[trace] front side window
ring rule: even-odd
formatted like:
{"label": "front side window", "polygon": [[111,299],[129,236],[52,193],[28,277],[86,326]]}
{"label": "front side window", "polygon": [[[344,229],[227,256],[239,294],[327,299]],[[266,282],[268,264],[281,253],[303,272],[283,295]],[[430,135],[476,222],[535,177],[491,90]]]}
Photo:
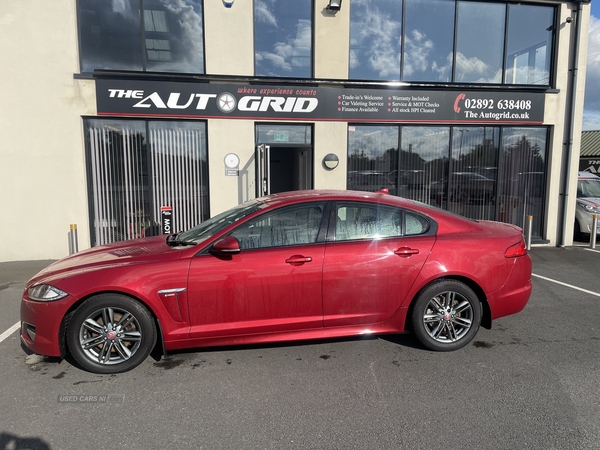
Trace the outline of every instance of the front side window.
{"label": "front side window", "polygon": [[263,215],[241,226],[233,232],[232,236],[238,240],[242,250],[304,245],[316,243],[325,207],[325,203],[313,203],[306,205],[283,208]]}
{"label": "front side window", "polygon": [[312,0],[254,0],[254,9],[255,76],[312,78]]}
{"label": "front side window", "polygon": [[141,71],[154,71],[200,73],[204,72],[203,16],[201,0],[109,0],[105,1],[89,0],[78,0],[81,72],[92,72],[96,69],[107,69]]}

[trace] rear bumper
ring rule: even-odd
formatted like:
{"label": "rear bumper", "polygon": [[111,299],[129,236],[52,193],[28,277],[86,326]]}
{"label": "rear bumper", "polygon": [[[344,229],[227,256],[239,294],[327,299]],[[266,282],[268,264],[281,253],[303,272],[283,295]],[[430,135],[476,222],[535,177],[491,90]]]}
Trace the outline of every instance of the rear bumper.
{"label": "rear bumper", "polygon": [[527,255],[516,258],[512,270],[503,287],[493,294],[489,296],[488,300],[493,320],[502,317],[517,313],[523,310],[528,302],[532,292],[532,284],[531,279],[532,267],[531,258]]}

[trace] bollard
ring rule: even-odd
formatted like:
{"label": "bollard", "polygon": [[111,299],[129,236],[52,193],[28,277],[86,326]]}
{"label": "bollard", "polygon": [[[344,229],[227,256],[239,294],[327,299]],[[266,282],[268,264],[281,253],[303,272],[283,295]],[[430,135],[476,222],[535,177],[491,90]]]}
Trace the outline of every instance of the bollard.
{"label": "bollard", "polygon": [[525,236],[526,248],[528,251],[531,249],[532,227],[533,216],[529,215],[527,217],[526,215],[525,232]]}
{"label": "bollard", "polygon": [[77,229],[77,225],[75,224],[71,224],[70,226],[69,237],[69,254],[71,255],[78,252],[78,246]]}
{"label": "bollard", "polygon": [[598,216],[599,215],[596,214],[592,215],[592,225],[590,233],[590,248],[595,249],[596,245],[597,232],[598,222]]}

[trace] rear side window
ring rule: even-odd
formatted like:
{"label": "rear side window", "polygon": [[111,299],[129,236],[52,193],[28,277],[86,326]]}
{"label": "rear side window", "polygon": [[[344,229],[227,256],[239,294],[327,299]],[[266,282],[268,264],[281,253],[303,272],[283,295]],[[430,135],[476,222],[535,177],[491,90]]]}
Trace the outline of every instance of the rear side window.
{"label": "rear side window", "polygon": [[337,214],[335,232],[335,241],[343,241],[367,239],[378,239],[424,234],[429,230],[429,223],[424,217],[404,210],[400,208],[376,204],[362,203],[345,203],[339,202],[336,208]]}
{"label": "rear side window", "polygon": [[426,233],[429,229],[429,223],[424,217],[408,212],[405,215],[405,222],[406,224],[405,235],[418,235]]}

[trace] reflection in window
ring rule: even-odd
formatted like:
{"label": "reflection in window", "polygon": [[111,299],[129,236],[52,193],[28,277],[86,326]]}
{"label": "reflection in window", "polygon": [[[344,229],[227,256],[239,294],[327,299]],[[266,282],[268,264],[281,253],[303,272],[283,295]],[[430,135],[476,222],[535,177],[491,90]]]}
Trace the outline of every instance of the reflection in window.
{"label": "reflection in window", "polygon": [[533,216],[532,230],[533,236],[542,237],[542,222],[546,182],[545,171],[547,130],[543,128],[528,128],[508,127],[503,130],[502,139],[502,149],[500,150],[498,204],[499,213],[498,220],[516,225],[524,228],[527,214]]}
{"label": "reflection in window", "polygon": [[316,242],[324,210],[324,203],[312,203],[298,207],[290,207],[263,215],[237,229],[231,234],[239,241],[241,250],[268,248],[311,244]]}
{"label": "reflection in window", "polygon": [[395,194],[398,158],[398,150],[399,127],[395,126],[349,126],[349,144],[347,188],[351,190],[371,191],[375,192],[383,188],[388,188],[391,194]]}
{"label": "reflection in window", "polygon": [[503,46],[505,34],[505,24],[506,4],[497,3],[483,3],[467,1],[458,1],[457,38],[455,77],[455,82],[496,83],[502,83],[503,51]]}
{"label": "reflection in window", "polygon": [[310,145],[312,142],[312,127],[308,125],[290,125],[268,124],[263,124],[259,125],[256,125],[256,144],[295,144]]}
{"label": "reflection in window", "polygon": [[91,72],[95,69],[119,69],[141,71],[145,70],[199,73],[204,73],[203,27],[202,8],[201,0],[128,0],[114,1],[78,0],[81,72]]}
{"label": "reflection in window", "polygon": [[254,16],[255,76],[265,76],[311,78],[312,74],[312,0],[296,0],[292,1],[276,0],[254,0]]}
{"label": "reflection in window", "polygon": [[379,205],[351,203],[338,203],[336,223],[336,241],[341,241],[367,239],[377,239],[389,237],[398,237],[402,236],[402,227],[403,213],[401,209]]}
{"label": "reflection in window", "polygon": [[202,122],[148,122],[149,135],[144,121],[89,119],[85,121],[87,166],[88,170],[92,245],[96,246],[112,242],[160,234],[161,206],[172,206],[173,231],[190,228],[208,218],[208,180],[207,175],[206,124]]}
{"label": "reflection in window", "polygon": [[353,0],[350,5],[350,49],[349,62],[350,66],[349,75],[350,79],[379,80],[399,80],[400,74],[400,55],[402,24],[402,1],[396,0],[363,0],[357,1]]}
{"label": "reflection in window", "polygon": [[549,84],[550,57],[552,45],[552,27],[554,19],[554,7],[510,4],[509,12],[506,71],[505,84]]}
{"label": "reflection in window", "polygon": [[[534,236],[541,236],[546,167],[545,162],[547,129],[543,127],[452,127],[412,126],[349,126],[348,169],[348,189],[375,191],[388,184],[390,193],[440,207],[472,219],[483,220],[497,220],[524,227],[524,215],[533,215]],[[398,152],[398,131],[400,135],[401,148]]]}
{"label": "reflection in window", "polygon": [[398,189],[398,196],[412,199],[442,207],[446,190],[445,178],[448,172],[450,127],[415,127],[407,126],[402,128],[401,141],[402,145],[399,154]]}
{"label": "reflection in window", "polygon": [[453,131],[452,148],[452,172],[448,180],[448,188],[449,210],[470,218],[482,220],[493,220],[495,215],[494,199],[496,192],[499,141],[500,137],[500,129],[496,127],[454,127]]}
{"label": "reflection in window", "polygon": [[412,81],[450,82],[452,75],[452,67],[454,28],[455,0],[405,0],[406,7],[403,73],[403,80]]}

